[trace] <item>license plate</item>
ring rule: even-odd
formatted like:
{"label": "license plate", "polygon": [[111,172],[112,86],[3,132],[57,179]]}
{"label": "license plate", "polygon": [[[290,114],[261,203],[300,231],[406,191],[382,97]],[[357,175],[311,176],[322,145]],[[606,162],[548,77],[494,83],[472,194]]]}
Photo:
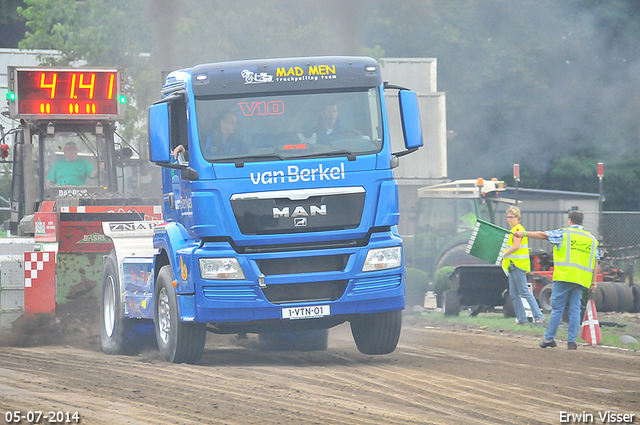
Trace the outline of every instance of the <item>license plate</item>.
{"label": "license plate", "polygon": [[299,319],[316,318],[323,317],[331,315],[329,305],[323,305],[319,306],[290,307],[282,308],[282,319]]}

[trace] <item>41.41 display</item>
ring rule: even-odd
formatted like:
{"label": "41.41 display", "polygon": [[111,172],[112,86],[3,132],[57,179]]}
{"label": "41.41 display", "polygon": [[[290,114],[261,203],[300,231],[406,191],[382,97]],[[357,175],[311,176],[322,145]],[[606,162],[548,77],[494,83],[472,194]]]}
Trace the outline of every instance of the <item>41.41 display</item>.
{"label": "41.41 display", "polygon": [[123,74],[121,69],[48,68],[19,68],[9,67],[9,97],[10,115],[15,118],[38,119],[68,118],[83,119],[120,119],[124,117],[124,97],[121,93]]}

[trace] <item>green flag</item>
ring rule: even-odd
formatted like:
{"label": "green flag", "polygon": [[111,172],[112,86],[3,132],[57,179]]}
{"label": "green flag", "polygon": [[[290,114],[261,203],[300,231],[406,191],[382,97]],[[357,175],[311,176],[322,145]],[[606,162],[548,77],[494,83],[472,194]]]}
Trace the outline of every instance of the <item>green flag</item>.
{"label": "green flag", "polygon": [[469,254],[493,264],[502,265],[503,254],[507,247],[507,242],[510,235],[510,231],[488,222],[478,219],[470,237],[466,250]]}

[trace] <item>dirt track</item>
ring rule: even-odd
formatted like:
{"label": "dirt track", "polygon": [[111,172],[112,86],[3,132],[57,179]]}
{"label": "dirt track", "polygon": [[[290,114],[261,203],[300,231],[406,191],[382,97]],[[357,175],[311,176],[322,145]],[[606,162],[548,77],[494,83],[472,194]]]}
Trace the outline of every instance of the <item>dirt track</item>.
{"label": "dirt track", "polygon": [[372,357],[358,354],[347,324],[331,330],[328,351],[306,353],[263,352],[257,349],[255,335],[241,342],[230,336],[209,335],[205,353],[200,365],[165,364],[154,349],[136,357],[108,356],[98,352],[94,342],[90,348],[47,346],[26,348],[0,347],[0,423],[4,423],[7,410],[54,412],[79,412],[83,424],[205,424],[209,423],[360,424],[560,424],[562,411],[568,414],[593,414],[595,423],[601,423],[597,411],[634,414],[635,423],[640,423],[640,352],[580,346],[578,351],[567,351],[565,343],[554,349],[539,349],[535,337],[480,329],[432,328],[428,322],[411,317],[406,319],[398,349],[392,355]]}

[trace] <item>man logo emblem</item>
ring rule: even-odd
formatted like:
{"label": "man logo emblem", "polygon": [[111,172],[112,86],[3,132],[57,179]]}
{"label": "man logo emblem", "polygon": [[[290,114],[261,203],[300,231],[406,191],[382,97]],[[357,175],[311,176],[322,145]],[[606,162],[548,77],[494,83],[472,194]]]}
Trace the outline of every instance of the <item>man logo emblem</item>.
{"label": "man logo emblem", "polygon": [[307,218],[305,217],[301,217],[297,218],[294,218],[294,226],[296,227],[300,227],[307,226]]}

